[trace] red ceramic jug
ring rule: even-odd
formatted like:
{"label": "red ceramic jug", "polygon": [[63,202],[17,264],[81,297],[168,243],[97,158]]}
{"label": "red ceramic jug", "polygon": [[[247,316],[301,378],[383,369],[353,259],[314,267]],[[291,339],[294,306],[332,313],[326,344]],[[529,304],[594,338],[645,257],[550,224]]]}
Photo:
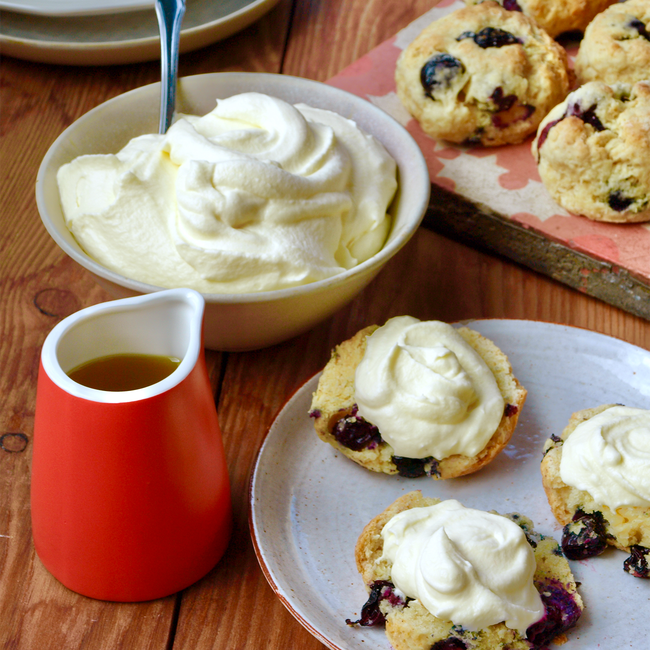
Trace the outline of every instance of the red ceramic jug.
{"label": "red ceramic jug", "polygon": [[[100,304],[76,313],[56,325],[43,344],[38,381],[32,462],[31,509],[35,550],[46,568],[69,589],[93,598],[126,602],[160,598],[181,590],[205,575],[222,557],[229,540],[232,519],[229,480],[214,401],[206,371],[202,341],[204,301],[198,292],[181,288]],[[136,390],[96,390],[73,381],[66,373],[93,358],[125,353],[169,356],[181,359],[177,368],[165,379]]]}

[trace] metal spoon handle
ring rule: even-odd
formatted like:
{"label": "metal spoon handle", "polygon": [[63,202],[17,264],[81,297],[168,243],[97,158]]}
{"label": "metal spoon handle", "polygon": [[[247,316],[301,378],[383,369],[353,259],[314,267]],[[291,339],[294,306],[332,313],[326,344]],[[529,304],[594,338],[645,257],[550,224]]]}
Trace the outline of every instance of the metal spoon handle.
{"label": "metal spoon handle", "polygon": [[165,134],[171,124],[175,108],[180,36],[182,19],[185,12],[185,0],[155,0],[155,5],[159,26],[161,45],[161,99],[159,133]]}

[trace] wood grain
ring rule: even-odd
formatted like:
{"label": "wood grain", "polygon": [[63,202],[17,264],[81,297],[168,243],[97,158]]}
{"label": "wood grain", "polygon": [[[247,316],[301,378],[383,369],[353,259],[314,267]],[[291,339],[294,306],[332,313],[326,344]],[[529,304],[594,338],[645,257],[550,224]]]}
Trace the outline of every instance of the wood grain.
{"label": "wood grain", "polygon": [[[45,648],[192,650],[314,649],[323,647],[286,610],[266,582],[254,554],[248,528],[248,488],[250,472],[263,437],[285,400],[324,365],[333,346],[364,326],[399,314],[449,321],[477,318],[513,318],[565,323],[615,336],[646,348],[650,346],[649,323],[500,257],[481,252],[422,228],[367,289],[339,313],[300,337],[266,350],[236,354],[208,353],[207,357],[225,443],[234,495],[235,530],[226,556],[209,575],[181,594],[149,603],[119,604],[89,600],[64,588],[42,567],[32,548],[29,512],[29,477],[36,380],[40,345],[57,321],[76,310],[109,298],[86,272],[61,253],[40,223],[34,200],[34,181],[41,159],[59,133],[86,111],[116,94],[159,79],[157,63],[88,68],[35,64],[5,57],[1,60],[0,133],[0,434],[3,444],[0,453],[0,648],[34,650]],[[181,57],[181,75],[227,70],[269,71],[326,80],[426,11],[435,2],[420,0],[282,0],[273,11],[251,27],[222,42]]]}

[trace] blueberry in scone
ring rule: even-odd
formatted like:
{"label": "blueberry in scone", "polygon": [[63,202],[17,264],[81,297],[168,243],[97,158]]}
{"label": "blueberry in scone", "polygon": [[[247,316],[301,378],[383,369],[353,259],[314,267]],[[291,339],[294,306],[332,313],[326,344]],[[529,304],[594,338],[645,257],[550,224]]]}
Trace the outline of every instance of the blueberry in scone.
{"label": "blueberry in scone", "polygon": [[566,641],[565,632],[576,625],[584,606],[567,561],[555,540],[535,532],[531,520],[519,514],[504,515],[467,508],[455,500],[442,501],[425,497],[419,492],[410,492],[401,497],[368,523],[359,537],[355,550],[356,563],[369,595],[357,621],[347,620],[348,625],[384,625],[387,638],[394,650],[494,650],[499,647],[514,650],[544,649],[551,640]]}
{"label": "blueberry in scone", "polygon": [[565,51],[529,18],[520,13],[507,11],[492,1],[475,6],[462,8],[430,24],[401,54],[397,63],[395,75],[398,96],[405,107],[418,121],[425,132],[435,138],[457,143],[491,146],[520,142],[533,133],[547,112],[564,98],[569,90],[570,83]]}
{"label": "blueberry in scone", "polygon": [[637,82],[633,85],[623,83],[608,85],[602,82],[593,81],[583,85],[569,95],[566,100],[554,108],[539,126],[532,148],[543,183],[555,201],[568,211],[597,221],[618,222],[640,222],[650,220],[650,81]]}
{"label": "blueberry in scone", "polygon": [[472,473],[489,463],[509,442],[526,398],[526,390],[515,377],[507,357],[494,343],[468,327],[457,328],[438,321],[423,321],[407,316],[390,319],[382,328],[375,325],[365,328],[336,347],[324,369],[313,397],[310,412],[317,435],[347,457],[369,470],[415,478],[426,475],[436,479],[445,479]]}
{"label": "blueberry in scone", "polygon": [[[497,0],[506,10],[521,12],[530,17],[551,36],[555,37],[566,32],[583,31],[594,18],[599,13],[606,9],[609,5],[615,4],[619,0]],[[465,0],[466,5],[474,5],[480,3],[484,0]]]}
{"label": "blueberry in scone", "polygon": [[545,444],[541,468],[543,484],[551,509],[558,522],[563,525],[562,548],[569,559],[580,560],[602,554],[609,544],[630,554],[624,563],[624,570],[635,577],[648,578],[650,555],[650,473],[647,468],[650,457],[650,411],[612,404],[576,412],[571,417],[561,436],[552,436]]}
{"label": "blueberry in scone", "polygon": [[601,81],[611,84],[619,82],[633,83],[650,78],[650,0],[628,0],[623,3],[613,5],[594,18],[585,31],[575,62],[575,71],[578,82],[582,84],[591,81]]}

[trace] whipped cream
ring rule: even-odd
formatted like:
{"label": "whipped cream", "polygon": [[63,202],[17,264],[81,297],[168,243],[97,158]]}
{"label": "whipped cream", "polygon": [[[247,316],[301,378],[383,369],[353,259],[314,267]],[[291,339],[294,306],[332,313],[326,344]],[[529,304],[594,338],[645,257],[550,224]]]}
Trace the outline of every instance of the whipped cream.
{"label": "whipped cream", "polygon": [[451,325],[436,321],[421,321],[408,315],[391,319],[368,337],[366,350],[355,374],[355,398],[361,416],[378,427],[383,439],[390,444],[396,455],[411,458],[433,457],[439,461],[456,453],[471,457],[483,450],[496,430],[503,416],[505,404],[494,376],[484,361]]}
{"label": "whipped cream", "polygon": [[597,503],[605,505],[613,510],[622,506],[650,507],[650,411],[622,406],[613,406],[579,424],[563,443],[560,467],[560,476],[565,484],[588,492]]}
{"label": "whipped cream", "polygon": [[502,622],[525,637],[527,628],[545,615],[543,602],[533,583],[536,564],[532,549],[520,527],[506,517],[464,507],[457,500],[447,500],[432,506],[413,508],[397,514],[386,523],[381,534],[384,542],[382,559],[392,562],[391,580],[401,594],[418,600],[434,616],[471,630],[477,630]]}
{"label": "whipped cream", "polygon": [[358,128],[354,122],[332,112],[303,105],[291,105],[279,99],[256,93],[246,93],[218,101],[214,110],[204,116],[181,116],[164,135],[150,134],[135,138],[116,154],[82,156],[61,167],[57,177],[66,224],[86,253],[108,268],[133,279],[164,287],[187,286],[206,293],[242,293],[274,290],[314,282],[342,272],[368,259],[383,247],[391,224],[387,211],[397,187],[395,162],[378,141]]}

